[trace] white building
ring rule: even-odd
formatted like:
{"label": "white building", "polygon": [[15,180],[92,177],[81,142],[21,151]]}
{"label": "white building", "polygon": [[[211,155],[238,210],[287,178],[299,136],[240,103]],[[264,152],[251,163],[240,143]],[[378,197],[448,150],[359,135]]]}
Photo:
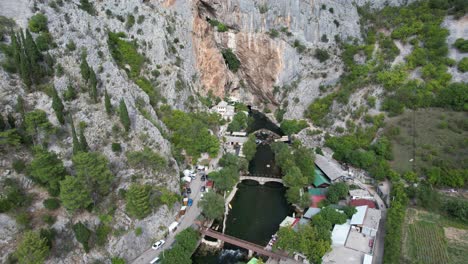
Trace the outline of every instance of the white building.
{"label": "white building", "polygon": [[374,197],[366,190],[360,189],[356,189],[354,190],[350,190],[349,193],[351,197],[351,199],[356,200],[354,199],[359,199],[374,200]]}
{"label": "white building", "polygon": [[217,105],[213,107],[213,111],[216,112],[222,116],[222,118],[229,121],[232,120],[233,116],[234,116],[235,112],[234,106],[230,105],[225,101],[221,101]]}
{"label": "white building", "polygon": [[362,233],[368,236],[375,237],[377,233],[381,216],[381,211],[376,209],[368,208],[366,213],[362,227]]}
{"label": "white building", "polygon": [[344,246],[350,230],[351,225],[349,220],[345,223],[340,225],[336,224],[333,229],[331,237],[333,246]]}

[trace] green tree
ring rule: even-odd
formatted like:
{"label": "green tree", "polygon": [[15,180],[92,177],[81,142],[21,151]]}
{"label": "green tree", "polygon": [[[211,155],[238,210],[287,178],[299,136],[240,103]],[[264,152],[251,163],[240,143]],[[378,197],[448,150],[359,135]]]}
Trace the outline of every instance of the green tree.
{"label": "green tree", "polygon": [[89,71],[90,72],[89,85],[90,87],[89,92],[90,96],[94,102],[95,103],[99,102],[98,101],[98,100],[97,83],[98,85],[97,77],[93,69],[91,67]]}
{"label": "green tree", "polygon": [[300,169],[296,166],[295,166],[288,170],[286,174],[283,178],[283,181],[286,187],[297,187],[301,188],[301,187],[306,185],[307,183],[307,177],[303,176]]}
{"label": "green tree", "polygon": [[52,102],[52,107],[54,110],[57,118],[61,125],[65,123],[64,112],[64,106],[61,99],[58,94],[54,86],[52,93],[53,91]]}
{"label": "green tree", "polygon": [[85,251],[85,252],[89,252],[90,248],[89,245],[89,241],[91,237],[92,233],[87,227],[86,225],[81,222],[77,222],[79,223],[74,224],[72,228],[74,232],[76,240],[81,243]]}
{"label": "green tree", "polygon": [[82,77],[86,83],[87,82],[90,78],[91,73],[89,72],[91,71],[90,67],[87,62],[86,57],[86,53],[83,53],[82,56],[82,61],[80,65],[80,70]]}
{"label": "green tree", "polygon": [[222,51],[222,55],[228,67],[231,71],[235,73],[239,69],[241,64],[239,60],[232,50],[228,48],[229,49],[225,49]]}
{"label": "green tree", "polygon": [[336,203],[341,199],[345,198],[347,196],[349,189],[348,185],[346,183],[340,182],[339,183],[335,183],[329,186],[327,193],[327,198],[330,203]]}
{"label": "green tree", "polygon": [[34,158],[28,168],[29,173],[32,178],[36,181],[42,185],[47,187],[49,193],[55,196],[59,194],[59,183],[64,177],[66,173],[65,167],[64,167],[62,162],[55,153],[51,152],[41,148],[39,148],[35,151]]}
{"label": "green tree", "polygon": [[461,59],[459,62],[457,67],[459,71],[464,73],[468,71],[468,57],[464,57],[466,58]]}
{"label": "green tree", "polygon": [[280,126],[283,132],[288,135],[296,134],[308,126],[307,122],[304,120],[298,120],[292,119],[294,120],[284,120],[282,121]]}
{"label": "green tree", "polygon": [[124,100],[122,99],[120,100],[119,109],[119,114],[121,122],[127,132],[129,131],[131,126],[131,122],[129,117],[127,107]]}
{"label": "green tree", "polygon": [[114,176],[111,172],[108,167],[108,161],[105,156],[95,152],[85,153],[87,152],[80,152],[73,156],[72,160],[76,173],[77,178],[83,182],[90,190],[93,197],[93,200],[97,201],[97,195],[106,195],[110,192],[112,183]]}
{"label": "green tree", "polygon": [[90,193],[85,185],[80,180],[75,177],[71,176],[66,176],[65,179],[60,182],[60,198],[62,201],[65,208],[70,211],[73,212],[79,209],[83,209],[88,207],[92,202]]}
{"label": "green tree", "polygon": [[87,152],[88,152],[89,148],[85,135],[84,136],[85,125],[81,125],[81,123],[80,122],[79,139],[80,147],[80,151]]}
{"label": "green tree", "polygon": [[210,178],[213,179],[217,189],[222,191],[226,191],[230,190],[236,185],[239,180],[239,172],[237,167],[229,166],[230,167],[225,167],[218,171],[211,172],[209,175]]}
{"label": "green tree", "polygon": [[256,142],[256,138],[254,134],[250,134],[247,141],[243,144],[242,150],[243,154],[248,161],[252,160],[254,157],[256,152],[257,146]]}
{"label": "green tree", "polygon": [[30,30],[35,33],[38,33],[42,31],[47,31],[48,29],[47,25],[48,21],[47,17],[43,14],[42,13],[38,13],[38,14],[32,16],[28,22],[28,24],[29,30]]}
{"label": "green tree", "polygon": [[315,161],[315,156],[311,149],[309,149],[305,147],[300,146],[299,145],[294,152],[294,159],[295,163],[300,170],[303,176],[307,177],[307,183],[311,183],[314,181],[315,175],[315,166],[314,159]]}
{"label": "green tree", "polygon": [[135,217],[139,219],[143,219],[151,213],[150,196],[151,186],[147,185],[132,184],[128,190],[126,194],[126,212],[131,216]]}
{"label": "green tree", "polygon": [[35,145],[42,143],[43,139],[47,137],[52,130],[52,126],[47,117],[45,112],[42,110],[36,110],[29,112],[25,115],[25,123],[26,131],[27,135],[32,137]]}
{"label": "green tree", "polygon": [[49,248],[47,242],[45,238],[41,238],[40,233],[32,231],[27,231],[23,236],[16,250],[15,255],[18,259],[19,263],[32,264],[40,263],[44,263],[46,259],[49,254]]}
{"label": "green tree", "polygon": [[222,219],[222,218],[224,214],[224,197],[214,192],[209,192],[204,195],[204,197],[200,200],[199,205],[201,207],[203,215],[207,218],[210,219]]}
{"label": "green tree", "polygon": [[73,119],[70,113],[70,120],[72,136],[73,154],[75,154],[83,150],[80,148],[82,147],[80,142],[78,139],[75,128]]}
{"label": "green tree", "polygon": [[241,131],[247,128],[248,122],[247,124],[248,118],[248,116],[242,111],[237,113],[236,113],[231,122],[228,126],[228,131]]}
{"label": "green tree", "polygon": [[198,231],[190,227],[185,229],[178,234],[176,235],[175,239],[177,243],[177,245],[182,247],[187,253],[191,254],[196,248],[198,243],[199,235]]}
{"label": "green tree", "polygon": [[111,115],[113,111],[111,102],[110,97],[108,94],[107,89],[105,89],[104,98],[104,100],[106,112],[109,116]]}

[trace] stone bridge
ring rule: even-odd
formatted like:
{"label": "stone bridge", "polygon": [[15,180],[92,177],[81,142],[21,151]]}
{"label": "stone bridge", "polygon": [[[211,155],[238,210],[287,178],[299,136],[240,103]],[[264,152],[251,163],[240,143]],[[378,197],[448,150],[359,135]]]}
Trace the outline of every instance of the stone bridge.
{"label": "stone bridge", "polygon": [[240,177],[240,181],[245,180],[251,180],[259,182],[260,185],[264,185],[267,182],[274,182],[283,183],[281,176],[276,176],[270,175],[270,176],[252,175],[241,175]]}
{"label": "stone bridge", "polygon": [[262,128],[262,129],[257,130],[251,133],[256,135],[259,134],[267,134],[273,137],[274,139],[281,138],[281,136],[274,132],[270,130]]}

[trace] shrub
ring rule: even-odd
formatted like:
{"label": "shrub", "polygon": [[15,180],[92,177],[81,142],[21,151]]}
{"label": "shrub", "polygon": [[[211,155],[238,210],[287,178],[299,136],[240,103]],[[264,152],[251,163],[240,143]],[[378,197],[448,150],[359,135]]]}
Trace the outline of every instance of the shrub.
{"label": "shrub", "polygon": [[32,32],[37,33],[41,32],[42,31],[47,31],[48,29],[47,25],[48,21],[47,17],[43,14],[39,13],[40,14],[33,15],[30,19],[28,23],[29,30]]}
{"label": "shrub", "polygon": [[128,29],[132,28],[135,23],[135,17],[131,14],[130,13],[127,17],[126,28]]}
{"label": "shrub", "polygon": [[87,227],[86,225],[81,222],[76,223],[78,224],[74,224],[72,228],[74,232],[76,240],[82,244],[85,251],[85,252],[89,252],[90,249],[89,244],[89,240],[91,236],[91,232]]}
{"label": "shrub", "polygon": [[136,236],[140,236],[142,233],[143,232],[142,227],[137,227],[135,230],[135,234]]}
{"label": "shrub", "polygon": [[41,51],[47,51],[52,43],[52,37],[50,33],[48,32],[41,32],[39,36],[36,39],[36,44],[37,48]]}
{"label": "shrub", "polygon": [[54,210],[59,208],[60,206],[60,200],[59,200],[55,198],[50,198],[43,201],[43,203],[44,207],[49,210]]}
{"label": "shrub", "polygon": [[14,170],[18,173],[22,173],[26,167],[26,165],[24,161],[25,160],[19,159],[15,159],[13,162],[12,166]]}
{"label": "shrub", "polygon": [[70,40],[69,41],[66,45],[67,50],[70,51],[75,51],[76,49],[76,43],[75,45],[74,41]]}
{"label": "shrub", "polygon": [[119,143],[112,143],[112,146],[111,147],[113,152],[114,152],[118,153],[122,151],[121,144]]}
{"label": "shrub", "polygon": [[144,62],[145,57],[138,53],[137,46],[135,41],[132,42],[121,39],[127,36],[121,32],[120,33],[108,32],[108,45],[112,56],[118,65],[122,68],[126,69],[126,65],[131,66],[128,73],[130,77],[137,77],[139,74]]}
{"label": "shrub", "polygon": [[466,57],[462,59],[461,58],[460,62],[459,62],[457,67],[459,71],[463,72],[463,73],[468,71],[468,57]]}
{"label": "shrub", "polygon": [[323,62],[329,59],[330,56],[329,55],[327,51],[323,49],[317,49],[315,52],[314,57],[318,59],[321,62]]}
{"label": "shrub", "polygon": [[308,126],[307,122],[304,120],[283,120],[280,126],[283,132],[288,135],[295,134],[296,134]]}
{"label": "shrub", "polygon": [[233,72],[237,72],[240,66],[240,61],[232,51],[232,50],[228,48],[229,49],[225,49],[222,51],[222,55],[224,59],[227,64],[229,69]]}
{"label": "shrub", "polygon": [[293,46],[295,47],[297,52],[299,53],[303,53],[306,49],[306,48],[300,41],[296,39],[294,42]]}
{"label": "shrub", "polygon": [[43,221],[50,226],[54,224],[56,222],[56,218],[54,216],[47,214],[45,215],[43,215],[42,218]]}
{"label": "shrub", "polygon": [[457,39],[453,45],[455,47],[461,52],[468,52],[468,40],[467,40],[460,38],[458,39]]}
{"label": "shrub", "polygon": [[279,32],[275,29],[270,29],[270,31],[268,33],[271,38],[275,38],[279,36]]}
{"label": "shrub", "polygon": [[138,24],[142,24],[144,22],[145,18],[145,16],[143,15],[139,15],[141,16],[138,16],[137,22]]}
{"label": "shrub", "polygon": [[325,43],[328,43],[329,41],[329,40],[326,34],[323,34],[321,38],[321,41]]}
{"label": "shrub", "polygon": [[106,224],[102,223],[97,227],[96,232],[96,244],[99,246],[103,246],[107,243],[108,239],[108,235],[112,232],[112,228]]}
{"label": "shrub", "polygon": [[95,10],[93,4],[88,1],[90,0],[80,0],[80,3],[79,8],[85,11],[91,15],[95,15]]}

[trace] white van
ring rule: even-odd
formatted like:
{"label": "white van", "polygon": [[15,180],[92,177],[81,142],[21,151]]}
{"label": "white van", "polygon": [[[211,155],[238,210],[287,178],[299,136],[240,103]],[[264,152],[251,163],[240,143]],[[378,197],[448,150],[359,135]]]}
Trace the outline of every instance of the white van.
{"label": "white van", "polygon": [[150,261],[150,264],[154,264],[159,262],[160,258],[158,257],[154,258],[154,259]]}
{"label": "white van", "polygon": [[173,233],[171,232],[173,232],[178,228],[176,227],[180,224],[178,222],[174,222],[170,224],[168,228],[169,232]]}

